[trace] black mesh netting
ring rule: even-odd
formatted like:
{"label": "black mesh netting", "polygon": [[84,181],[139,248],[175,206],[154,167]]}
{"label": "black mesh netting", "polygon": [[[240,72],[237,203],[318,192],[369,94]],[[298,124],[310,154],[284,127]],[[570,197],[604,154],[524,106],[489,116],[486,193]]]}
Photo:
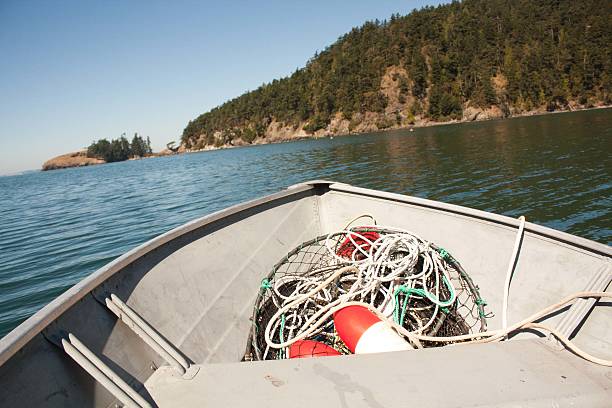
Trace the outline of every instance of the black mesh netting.
{"label": "black mesh netting", "polygon": [[[310,351],[314,356],[329,353],[351,354],[335,330],[332,314],[326,317],[324,312],[332,306],[348,299],[369,304],[409,331],[427,336],[444,337],[486,331],[485,304],[473,282],[457,261],[446,251],[413,235],[393,229],[372,226],[352,228],[350,234],[346,231],[318,237],[302,244],[290,252],[277,264],[263,281],[255,303],[250,344],[245,359],[253,360],[280,359],[289,357],[288,346],[279,348],[271,347],[269,343],[280,344],[289,341],[311,328],[304,340],[313,340],[321,344]],[[448,343],[426,341],[421,343],[425,347],[441,346]],[[265,334],[268,324],[270,342],[266,341]],[[344,272],[340,270],[352,265],[356,267]]]}

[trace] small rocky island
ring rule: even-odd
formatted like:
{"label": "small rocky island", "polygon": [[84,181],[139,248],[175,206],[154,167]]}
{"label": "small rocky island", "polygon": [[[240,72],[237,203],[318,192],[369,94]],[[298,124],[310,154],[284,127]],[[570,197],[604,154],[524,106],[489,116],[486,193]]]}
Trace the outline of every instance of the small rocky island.
{"label": "small rocky island", "polygon": [[61,169],[73,167],[80,167],[93,165],[106,163],[106,161],[102,159],[87,156],[87,149],[66,154],[55,157],[45,162],[42,166],[42,171]]}
{"label": "small rocky island", "polygon": [[144,138],[136,133],[130,143],[126,138],[124,133],[120,138],[109,141],[106,139],[102,139],[95,141],[87,148],[79,151],[58,156],[46,161],[42,166],[43,171],[87,166],[150,157],[156,157],[174,154],[176,149],[167,148],[158,153],[153,153],[149,137]]}

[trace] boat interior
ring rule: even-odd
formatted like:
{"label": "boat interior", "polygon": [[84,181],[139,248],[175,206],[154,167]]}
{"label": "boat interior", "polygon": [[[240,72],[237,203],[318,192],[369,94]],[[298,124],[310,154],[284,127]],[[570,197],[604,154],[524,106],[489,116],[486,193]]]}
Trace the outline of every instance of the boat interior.
{"label": "boat interior", "polygon": [[[327,181],[313,181],[292,186],[286,190],[194,220],[132,250],[71,288],[0,341],[0,406],[103,407],[123,406],[236,407],[270,406],[404,407],[415,402],[418,406],[608,406],[612,400],[612,368],[589,362],[536,328],[514,333],[505,341],[482,344],[456,344],[443,347],[385,353],[275,361],[246,361],[254,302],[263,280],[278,261],[302,242],[341,229],[359,214],[372,214],[380,224],[404,228],[446,249],[467,271],[486,301],[487,327],[492,330],[501,328],[504,282],[516,239],[519,221],[512,218],[425,199],[365,189]],[[508,296],[508,321],[513,324],[577,291],[612,292],[612,250],[608,246],[526,222]],[[579,299],[537,321],[559,330],[583,351],[603,359],[612,360],[612,304],[611,300]]]}

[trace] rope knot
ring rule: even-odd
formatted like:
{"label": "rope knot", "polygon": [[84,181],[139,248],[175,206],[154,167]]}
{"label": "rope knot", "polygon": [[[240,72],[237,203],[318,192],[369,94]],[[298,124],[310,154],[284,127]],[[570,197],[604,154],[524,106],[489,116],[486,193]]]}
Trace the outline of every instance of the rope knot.
{"label": "rope knot", "polygon": [[272,288],[272,284],[270,283],[269,279],[265,278],[261,281],[261,289],[264,290],[270,289]]}
{"label": "rope knot", "polygon": [[438,253],[439,251],[440,256],[445,260],[450,258],[450,255],[444,248],[440,247]]}

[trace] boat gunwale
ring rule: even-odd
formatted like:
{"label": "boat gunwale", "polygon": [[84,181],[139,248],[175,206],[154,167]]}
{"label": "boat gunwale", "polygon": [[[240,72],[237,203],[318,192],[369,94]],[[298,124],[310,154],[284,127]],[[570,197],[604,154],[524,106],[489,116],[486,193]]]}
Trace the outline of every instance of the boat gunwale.
{"label": "boat gunwale", "polygon": [[[412,196],[363,188],[341,183],[333,183],[328,186],[331,191],[336,191],[343,192],[404,203],[469,217],[504,225],[515,228],[519,227],[520,221],[516,218],[476,209],[448,203]],[[524,229],[527,232],[549,238],[556,242],[560,242],[608,257],[612,257],[612,247],[604,244],[568,233],[526,221]]]}
{"label": "boat gunwale", "polygon": [[[133,262],[154,250],[186,234],[227,217],[279,200],[309,191],[313,194],[324,194],[330,191],[336,191],[409,204],[500,224],[518,228],[519,220],[510,217],[462,206],[427,199],[352,186],[347,184],[324,180],[314,180],[293,185],[282,191],[231,206],[185,223],[136,247],[95,271],[49,303],[10,332],[0,340],[0,367],[57,318],[102,283]],[[539,235],[608,257],[612,257],[612,247],[550,228],[527,222],[524,231]]]}

